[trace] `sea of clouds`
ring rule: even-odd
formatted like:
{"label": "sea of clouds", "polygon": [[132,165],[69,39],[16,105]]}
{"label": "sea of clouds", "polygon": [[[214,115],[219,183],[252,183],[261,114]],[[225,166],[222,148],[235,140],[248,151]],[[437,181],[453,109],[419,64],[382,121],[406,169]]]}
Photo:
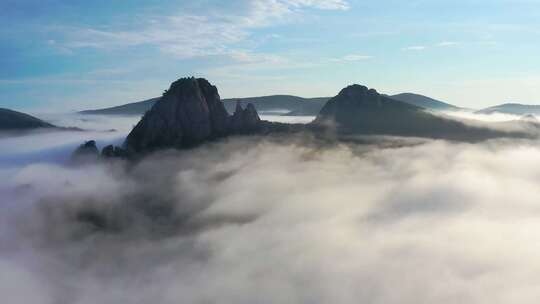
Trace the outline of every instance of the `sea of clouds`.
{"label": "sea of clouds", "polygon": [[[500,139],[473,144],[431,140],[367,137],[361,142],[331,142],[300,134],[284,137],[235,137],[207,144],[192,150],[159,152],[136,163],[111,161],[75,166],[67,164],[68,150],[80,143],[83,138],[97,136],[100,143],[118,142],[133,122],[114,123],[116,131],[107,131],[110,127],[98,121],[93,132],[76,135],[48,135],[64,148],[54,158],[45,152],[55,148],[53,143],[45,144],[37,134],[0,139],[0,147],[19,139],[22,148],[0,152],[3,158],[0,188],[0,293],[4,303],[75,303],[385,303],[536,303],[540,295],[540,220],[540,166],[540,143],[535,140]],[[33,149],[41,157],[9,164],[7,153],[16,154]]]}

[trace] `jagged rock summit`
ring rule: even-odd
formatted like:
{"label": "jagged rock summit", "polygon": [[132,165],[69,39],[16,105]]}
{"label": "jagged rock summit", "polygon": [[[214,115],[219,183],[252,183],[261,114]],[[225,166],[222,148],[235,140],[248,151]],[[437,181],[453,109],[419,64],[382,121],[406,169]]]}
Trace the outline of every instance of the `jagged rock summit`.
{"label": "jagged rock summit", "polygon": [[72,154],[71,161],[77,163],[82,163],[90,161],[95,161],[99,156],[99,151],[97,147],[96,142],[93,140],[89,140],[79,146]]}
{"label": "jagged rock summit", "polygon": [[261,121],[253,105],[247,105],[246,109],[237,108],[237,112],[231,118],[220,99],[217,88],[204,78],[190,78],[182,78],[172,83],[170,87],[163,96],[143,117],[128,136],[125,142],[125,146],[129,152],[145,152],[165,148],[183,148],[199,144],[205,141],[233,134],[242,134],[254,132],[260,127]]}
{"label": "jagged rock summit", "polygon": [[229,126],[230,132],[238,134],[255,132],[260,125],[261,121],[259,116],[255,108],[252,104],[248,104],[244,110],[242,107],[241,102],[237,102],[234,114],[231,117]]}

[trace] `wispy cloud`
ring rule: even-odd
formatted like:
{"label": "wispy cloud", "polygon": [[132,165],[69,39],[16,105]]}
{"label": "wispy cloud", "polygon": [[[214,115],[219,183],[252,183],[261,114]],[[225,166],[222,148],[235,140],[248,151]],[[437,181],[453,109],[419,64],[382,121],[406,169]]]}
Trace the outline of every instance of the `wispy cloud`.
{"label": "wispy cloud", "polygon": [[443,41],[430,45],[419,45],[409,46],[402,49],[402,50],[407,51],[422,51],[435,47],[449,47],[458,45],[461,43],[454,41]]}
{"label": "wispy cloud", "polygon": [[407,51],[422,51],[426,49],[426,46],[423,46],[419,45],[417,46],[411,46],[403,48],[402,50]]}
{"label": "wispy cloud", "polygon": [[360,54],[348,54],[350,55],[346,55],[340,58],[334,58],[330,59],[330,61],[335,62],[348,62],[363,61],[368,60],[373,58],[372,56]]}
{"label": "wispy cloud", "polygon": [[344,0],[287,0],[282,2],[286,5],[297,7],[314,7],[319,9],[334,10],[346,10],[350,8],[350,6],[348,2]]}
{"label": "wispy cloud", "polygon": [[459,45],[459,42],[451,41],[444,41],[437,43],[436,46],[441,47],[447,47]]}
{"label": "wispy cloud", "polygon": [[334,10],[349,10],[349,3],[343,0],[256,0],[244,4],[241,10],[234,12],[215,12],[211,14],[187,14],[152,17],[149,22],[133,25],[132,30],[127,31],[105,30],[93,28],[62,28],[65,38],[63,46],[69,49],[91,48],[98,49],[116,49],[140,46],[147,46],[156,47],[161,51],[181,59],[215,55],[225,55],[235,59],[245,60],[244,56],[238,56],[238,51],[233,44],[237,44],[250,38],[252,30],[293,21],[294,17],[304,13],[305,9]]}

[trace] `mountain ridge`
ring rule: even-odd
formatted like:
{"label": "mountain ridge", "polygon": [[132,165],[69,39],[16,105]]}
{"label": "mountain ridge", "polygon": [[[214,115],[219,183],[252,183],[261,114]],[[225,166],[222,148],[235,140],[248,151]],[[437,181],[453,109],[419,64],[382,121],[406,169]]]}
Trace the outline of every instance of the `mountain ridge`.
{"label": "mountain ridge", "polygon": [[400,101],[427,109],[434,110],[460,110],[461,108],[451,104],[423,95],[414,93],[401,93],[399,94],[388,96],[391,98]]}
{"label": "mountain ridge", "polygon": [[25,113],[12,110],[5,108],[0,108],[0,130],[27,130],[41,128],[55,128],[55,126],[51,124],[40,119]]}
{"label": "mountain ridge", "polygon": [[[254,105],[258,112],[277,112],[277,114],[291,116],[316,116],[326,103],[331,97],[320,97],[306,98],[293,95],[280,94],[282,95],[272,95],[252,97],[221,99],[230,115],[233,114],[238,100],[244,107],[249,103]],[[108,108],[80,111],[79,114],[108,115],[142,115],[152,107],[161,97],[158,97]],[[411,93],[403,93],[389,96],[389,97],[400,101],[419,106],[432,110],[458,110],[462,108],[422,95]],[[289,111],[284,114],[277,111]]]}
{"label": "mountain ridge", "polygon": [[533,114],[540,115],[540,105],[536,105],[517,103],[505,103],[503,104],[497,105],[489,107],[476,111],[475,113],[480,114],[487,114],[500,113],[507,114],[522,115]]}

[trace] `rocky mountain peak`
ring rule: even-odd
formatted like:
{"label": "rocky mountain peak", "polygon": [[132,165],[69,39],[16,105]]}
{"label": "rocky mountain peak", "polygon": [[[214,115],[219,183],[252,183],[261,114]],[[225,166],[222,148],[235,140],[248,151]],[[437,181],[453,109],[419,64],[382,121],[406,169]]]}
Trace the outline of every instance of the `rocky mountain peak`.
{"label": "rocky mountain peak", "polygon": [[261,121],[253,105],[249,105],[243,110],[241,105],[237,105],[237,111],[230,117],[220,99],[217,88],[205,79],[189,77],[191,78],[182,78],[172,83],[170,87],[163,96],[143,117],[128,136],[125,143],[126,148],[131,152],[138,152],[149,151],[162,148],[182,148],[198,144],[208,140],[225,136],[236,133],[247,133],[255,130]]}
{"label": "rocky mountain peak", "polygon": [[379,104],[381,95],[374,89],[370,89],[362,85],[354,84],[349,86],[348,86],[340,91],[340,93],[333,99],[339,100],[344,103],[361,103],[365,104],[374,103]]}

